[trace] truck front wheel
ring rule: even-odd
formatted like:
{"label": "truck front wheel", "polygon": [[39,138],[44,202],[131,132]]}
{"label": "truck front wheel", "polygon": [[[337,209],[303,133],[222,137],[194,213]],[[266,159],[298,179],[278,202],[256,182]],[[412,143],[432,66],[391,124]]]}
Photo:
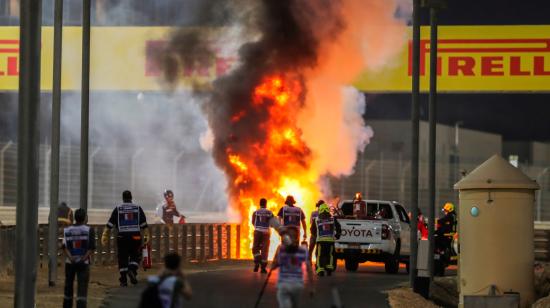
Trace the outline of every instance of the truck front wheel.
{"label": "truck front wheel", "polygon": [[345,267],[347,271],[353,272],[357,271],[358,267],[358,261],[354,258],[346,258],[345,261]]}
{"label": "truck front wheel", "polygon": [[398,273],[399,269],[400,246],[400,240],[397,240],[396,248],[394,252],[394,254],[390,255],[387,256],[385,260],[385,269],[386,273],[393,274],[394,274]]}
{"label": "truck front wheel", "polygon": [[386,273],[390,274],[394,274],[398,273],[399,269],[399,260],[393,255],[388,255],[386,259],[385,260],[385,269]]}

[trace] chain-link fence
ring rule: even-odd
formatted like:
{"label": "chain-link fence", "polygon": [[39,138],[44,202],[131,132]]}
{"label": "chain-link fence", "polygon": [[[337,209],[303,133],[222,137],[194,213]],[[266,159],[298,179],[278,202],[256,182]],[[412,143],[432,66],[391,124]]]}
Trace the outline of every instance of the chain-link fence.
{"label": "chain-link fence", "polygon": [[[356,192],[362,192],[365,199],[392,200],[400,202],[408,208],[410,201],[411,160],[403,158],[401,153],[388,153],[380,152],[377,158],[367,155],[359,158],[354,174],[345,178],[331,180],[332,193],[343,199],[352,199]],[[458,192],[453,189],[454,184],[460,180],[463,175],[470,172],[490,157],[471,158],[459,160],[454,157],[447,159],[438,156],[436,167],[436,206],[440,208],[447,202],[451,202],[458,206]],[[535,219],[539,221],[550,221],[550,165],[523,165],[519,164],[519,168],[526,174],[540,184],[542,190],[536,191]],[[428,171],[428,162],[421,159],[419,167],[419,207],[422,212],[427,213],[429,202]]]}
{"label": "chain-link fence", "polygon": [[[132,190],[135,200],[143,205],[145,209],[152,210],[161,199],[163,189],[170,188],[176,192],[179,206],[189,211],[225,210],[227,204],[224,198],[224,188],[217,186],[220,180],[193,172],[196,163],[213,164],[206,153],[176,153],[147,149],[128,150],[124,149],[92,147],[90,154],[89,181],[90,185],[89,208],[110,209],[120,200],[120,193],[126,189]],[[375,157],[371,152],[359,157],[353,175],[339,179],[331,179],[332,194],[344,199],[352,199],[355,192],[362,192],[365,198],[398,201],[407,206],[410,200],[411,161],[401,152],[378,152]],[[448,159],[439,155],[436,168],[437,172],[436,205],[441,206],[446,202],[458,203],[458,194],[452,186],[464,175],[485,161],[488,157],[467,158],[463,157],[459,159],[451,155]],[[60,157],[60,200],[65,201],[74,206],[79,204],[79,148],[75,146],[62,146]],[[14,206],[16,201],[17,146],[14,142],[0,143],[0,206]],[[536,193],[535,218],[540,221],[550,221],[550,166],[519,164],[520,169],[541,185],[541,190]],[[44,145],[40,146],[40,170],[39,174],[40,188],[39,203],[41,207],[49,207],[49,181],[50,153],[49,146]],[[426,213],[428,206],[428,162],[421,159],[420,166],[419,191],[419,208]],[[151,156],[161,157],[162,164],[151,165]]]}
{"label": "chain-link fence", "polygon": [[[91,147],[89,162],[89,209],[110,209],[121,200],[121,192],[128,189],[132,191],[134,199],[147,210],[153,210],[162,200],[162,193],[166,188],[175,191],[178,207],[188,211],[224,211],[227,204],[225,199],[224,188],[219,186],[221,173],[197,174],[197,164],[201,165],[213,164],[208,153],[192,153],[182,152],[178,153],[156,149],[130,149]],[[80,191],[80,147],[62,145],[60,151],[59,200],[67,202],[71,207],[78,207]],[[17,153],[17,144],[13,142],[0,143],[0,206],[15,206],[16,201]],[[39,158],[39,207],[49,207],[50,175],[50,163],[51,151],[49,146],[41,144]]]}

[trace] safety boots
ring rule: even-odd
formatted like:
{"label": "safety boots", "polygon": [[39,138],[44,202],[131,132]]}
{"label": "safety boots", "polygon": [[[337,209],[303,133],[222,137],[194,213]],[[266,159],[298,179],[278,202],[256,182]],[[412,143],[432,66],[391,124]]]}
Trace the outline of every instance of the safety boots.
{"label": "safety boots", "polygon": [[134,285],[137,284],[138,280],[137,282],[137,274],[135,270],[131,269],[128,272],[128,277],[130,278],[130,282]]}
{"label": "safety boots", "polygon": [[122,274],[121,272],[119,280],[121,288],[122,287],[127,287],[128,285],[127,280],[126,273]]}

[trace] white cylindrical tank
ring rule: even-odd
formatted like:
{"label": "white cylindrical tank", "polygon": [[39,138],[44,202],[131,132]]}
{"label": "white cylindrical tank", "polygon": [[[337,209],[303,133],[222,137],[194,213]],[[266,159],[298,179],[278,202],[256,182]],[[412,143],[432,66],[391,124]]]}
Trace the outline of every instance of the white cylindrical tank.
{"label": "white cylindrical tank", "polygon": [[460,306],[463,307],[465,295],[487,295],[492,285],[496,286],[497,293],[516,292],[520,294],[521,307],[529,307],[534,301],[533,269],[534,255],[534,219],[533,215],[535,195],[535,190],[539,189],[539,185],[528,177],[520,170],[514,167],[500,156],[495,155],[474,170],[454,186],[459,192],[458,230],[459,238],[459,274]]}

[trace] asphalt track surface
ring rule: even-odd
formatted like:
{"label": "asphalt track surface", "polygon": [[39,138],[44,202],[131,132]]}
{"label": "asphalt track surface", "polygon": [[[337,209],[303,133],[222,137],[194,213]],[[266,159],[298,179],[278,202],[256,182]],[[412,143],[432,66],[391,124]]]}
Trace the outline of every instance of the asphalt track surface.
{"label": "asphalt track surface", "polygon": [[[357,307],[389,307],[385,291],[407,282],[408,278],[404,268],[401,268],[398,274],[385,274],[383,264],[371,263],[361,265],[357,272],[351,273],[344,271],[343,264],[339,263],[337,271],[330,277],[314,277],[315,295],[311,298],[307,292],[303,292],[300,307],[331,307],[333,302],[333,288],[337,290],[342,303],[346,308]],[[240,265],[235,267],[191,273],[187,275],[193,290],[193,299],[184,303],[184,307],[253,307],[267,275],[253,272],[251,266]],[[145,284],[141,281],[138,285],[125,288],[118,288],[111,291],[102,307],[109,308],[126,308],[137,307],[140,294]],[[277,270],[270,277],[268,285],[260,303],[260,307],[277,307],[276,292]]]}

